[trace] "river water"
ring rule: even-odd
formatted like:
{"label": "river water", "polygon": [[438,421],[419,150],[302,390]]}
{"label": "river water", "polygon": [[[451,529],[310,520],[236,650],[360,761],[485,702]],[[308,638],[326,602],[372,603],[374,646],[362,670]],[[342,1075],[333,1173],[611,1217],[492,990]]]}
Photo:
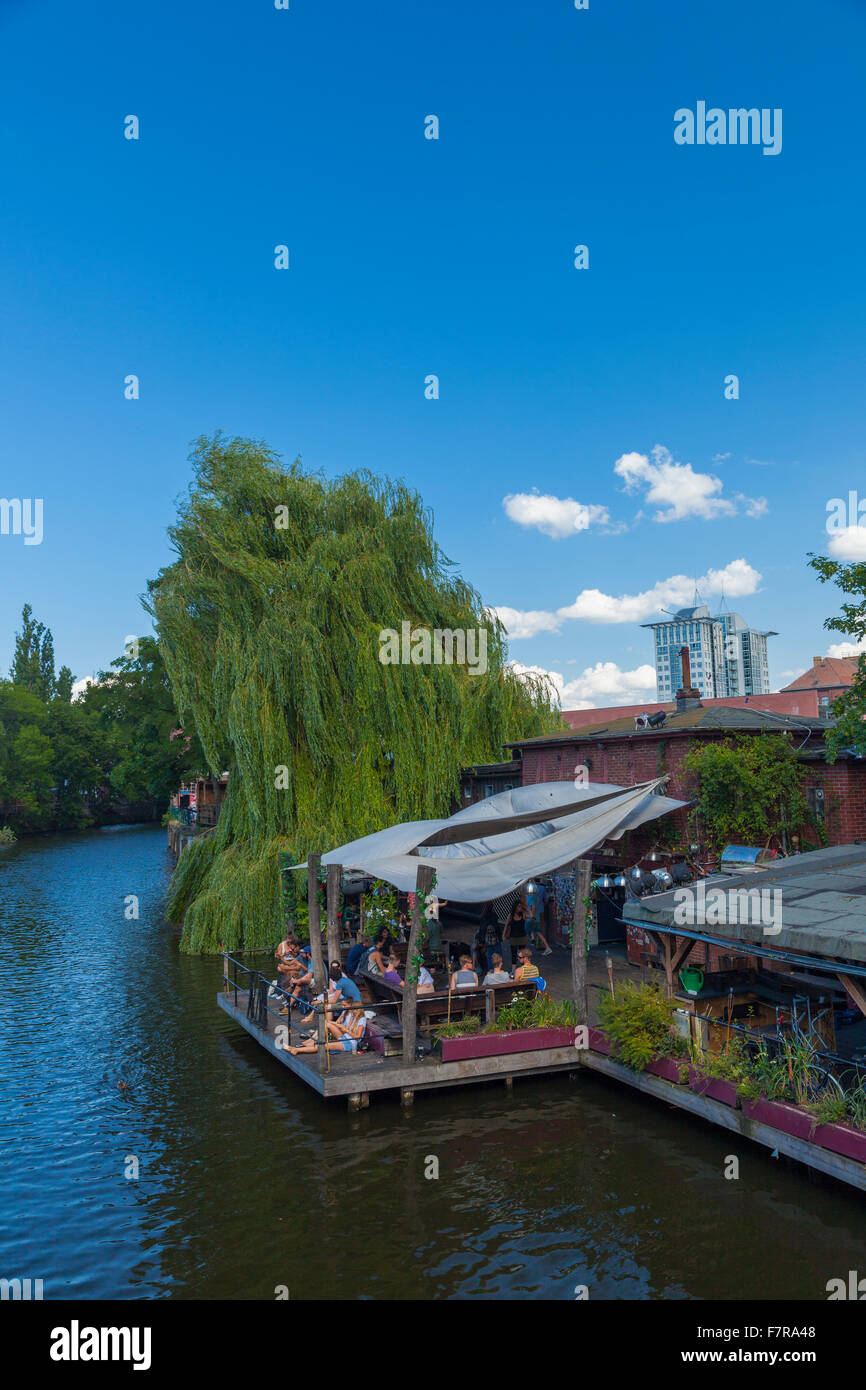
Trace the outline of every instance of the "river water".
{"label": "river water", "polygon": [[[281,1285],[295,1298],[573,1298],[579,1285],[594,1299],[779,1298],[824,1300],[826,1281],[866,1267],[866,1204],[855,1193],[818,1180],[710,1127],[593,1076],[519,1082],[418,1097],[413,1111],[381,1097],[357,1115],[313,1096],[216,1007],[220,961],[180,956],[177,933],[161,915],[172,865],[160,827],[127,828],[32,839],[0,852],[0,1277],[43,1278],[45,1298],[273,1298]],[[739,1180],[723,1177],[728,1154],[740,1156]],[[139,919],[127,918],[129,894],[139,898]]]}

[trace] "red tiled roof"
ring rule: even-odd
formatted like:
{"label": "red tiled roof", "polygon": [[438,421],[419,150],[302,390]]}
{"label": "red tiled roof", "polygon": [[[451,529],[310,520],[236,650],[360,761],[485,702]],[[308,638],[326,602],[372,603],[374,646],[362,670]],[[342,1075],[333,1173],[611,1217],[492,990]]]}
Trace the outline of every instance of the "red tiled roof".
{"label": "red tiled roof", "polygon": [[834,658],[826,657],[815,660],[812,667],[793,682],[782,688],[783,692],[802,690],[847,687],[853,684],[858,665],[858,657]]}

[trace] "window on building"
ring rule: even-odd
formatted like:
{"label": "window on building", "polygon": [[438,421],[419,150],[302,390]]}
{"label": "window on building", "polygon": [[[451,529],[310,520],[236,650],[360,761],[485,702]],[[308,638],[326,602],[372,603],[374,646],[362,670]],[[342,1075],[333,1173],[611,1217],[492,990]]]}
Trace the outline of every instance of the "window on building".
{"label": "window on building", "polygon": [[823,786],[814,786],[806,789],[806,798],[809,809],[818,824],[824,824],[825,820],[825,794]]}

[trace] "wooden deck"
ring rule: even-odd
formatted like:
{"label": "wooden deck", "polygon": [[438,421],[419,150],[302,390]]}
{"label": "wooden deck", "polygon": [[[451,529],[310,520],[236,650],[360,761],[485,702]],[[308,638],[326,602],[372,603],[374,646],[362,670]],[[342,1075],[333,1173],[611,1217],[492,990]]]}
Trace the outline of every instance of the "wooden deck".
{"label": "wooden deck", "polygon": [[267,1014],[267,1029],[259,1028],[247,1016],[247,993],[239,988],[235,1007],[233,990],[229,995],[221,992],[217,997],[218,1005],[279,1062],[325,1098],[351,1098],[361,1105],[371,1093],[392,1090],[408,1093],[493,1080],[505,1080],[516,1075],[538,1075],[573,1070],[577,1067],[579,1055],[574,1047],[570,1047],[445,1063],[433,1058],[424,1058],[407,1067],[400,1056],[385,1057],[373,1051],[357,1054],[330,1052],[330,1071],[320,1071],[317,1054],[293,1056],[279,1045],[286,1039],[287,1022],[272,1013]]}

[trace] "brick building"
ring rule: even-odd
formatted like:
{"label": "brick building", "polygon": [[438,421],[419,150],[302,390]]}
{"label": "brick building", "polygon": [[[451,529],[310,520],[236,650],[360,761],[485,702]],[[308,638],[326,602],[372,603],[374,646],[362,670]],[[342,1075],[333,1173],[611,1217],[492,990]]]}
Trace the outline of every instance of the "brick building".
{"label": "brick building", "polygon": [[832,658],[815,656],[809,670],[783,688],[780,694],[815,700],[817,716],[829,716],[833,701],[853,684],[859,662],[859,658]]}
{"label": "brick building", "polygon": [[[522,763],[522,784],[572,779],[579,764],[587,767],[590,781],[626,786],[668,775],[667,794],[679,799],[689,800],[694,790],[682,764],[691,751],[708,740],[723,740],[732,736],[787,732],[795,742],[803,768],[803,785],[811,811],[825,828],[830,846],[866,838],[866,761],[843,753],[832,766],[826,762],[824,739],[827,720],[778,716],[752,708],[689,701],[690,708],[668,714],[661,728],[638,728],[634,717],[619,718],[569,732],[523,740],[505,746]],[[676,843],[690,841],[687,809],[664,818]],[[639,833],[649,847],[659,827],[650,825]],[[642,840],[633,839],[630,851],[634,859],[642,853]]]}

